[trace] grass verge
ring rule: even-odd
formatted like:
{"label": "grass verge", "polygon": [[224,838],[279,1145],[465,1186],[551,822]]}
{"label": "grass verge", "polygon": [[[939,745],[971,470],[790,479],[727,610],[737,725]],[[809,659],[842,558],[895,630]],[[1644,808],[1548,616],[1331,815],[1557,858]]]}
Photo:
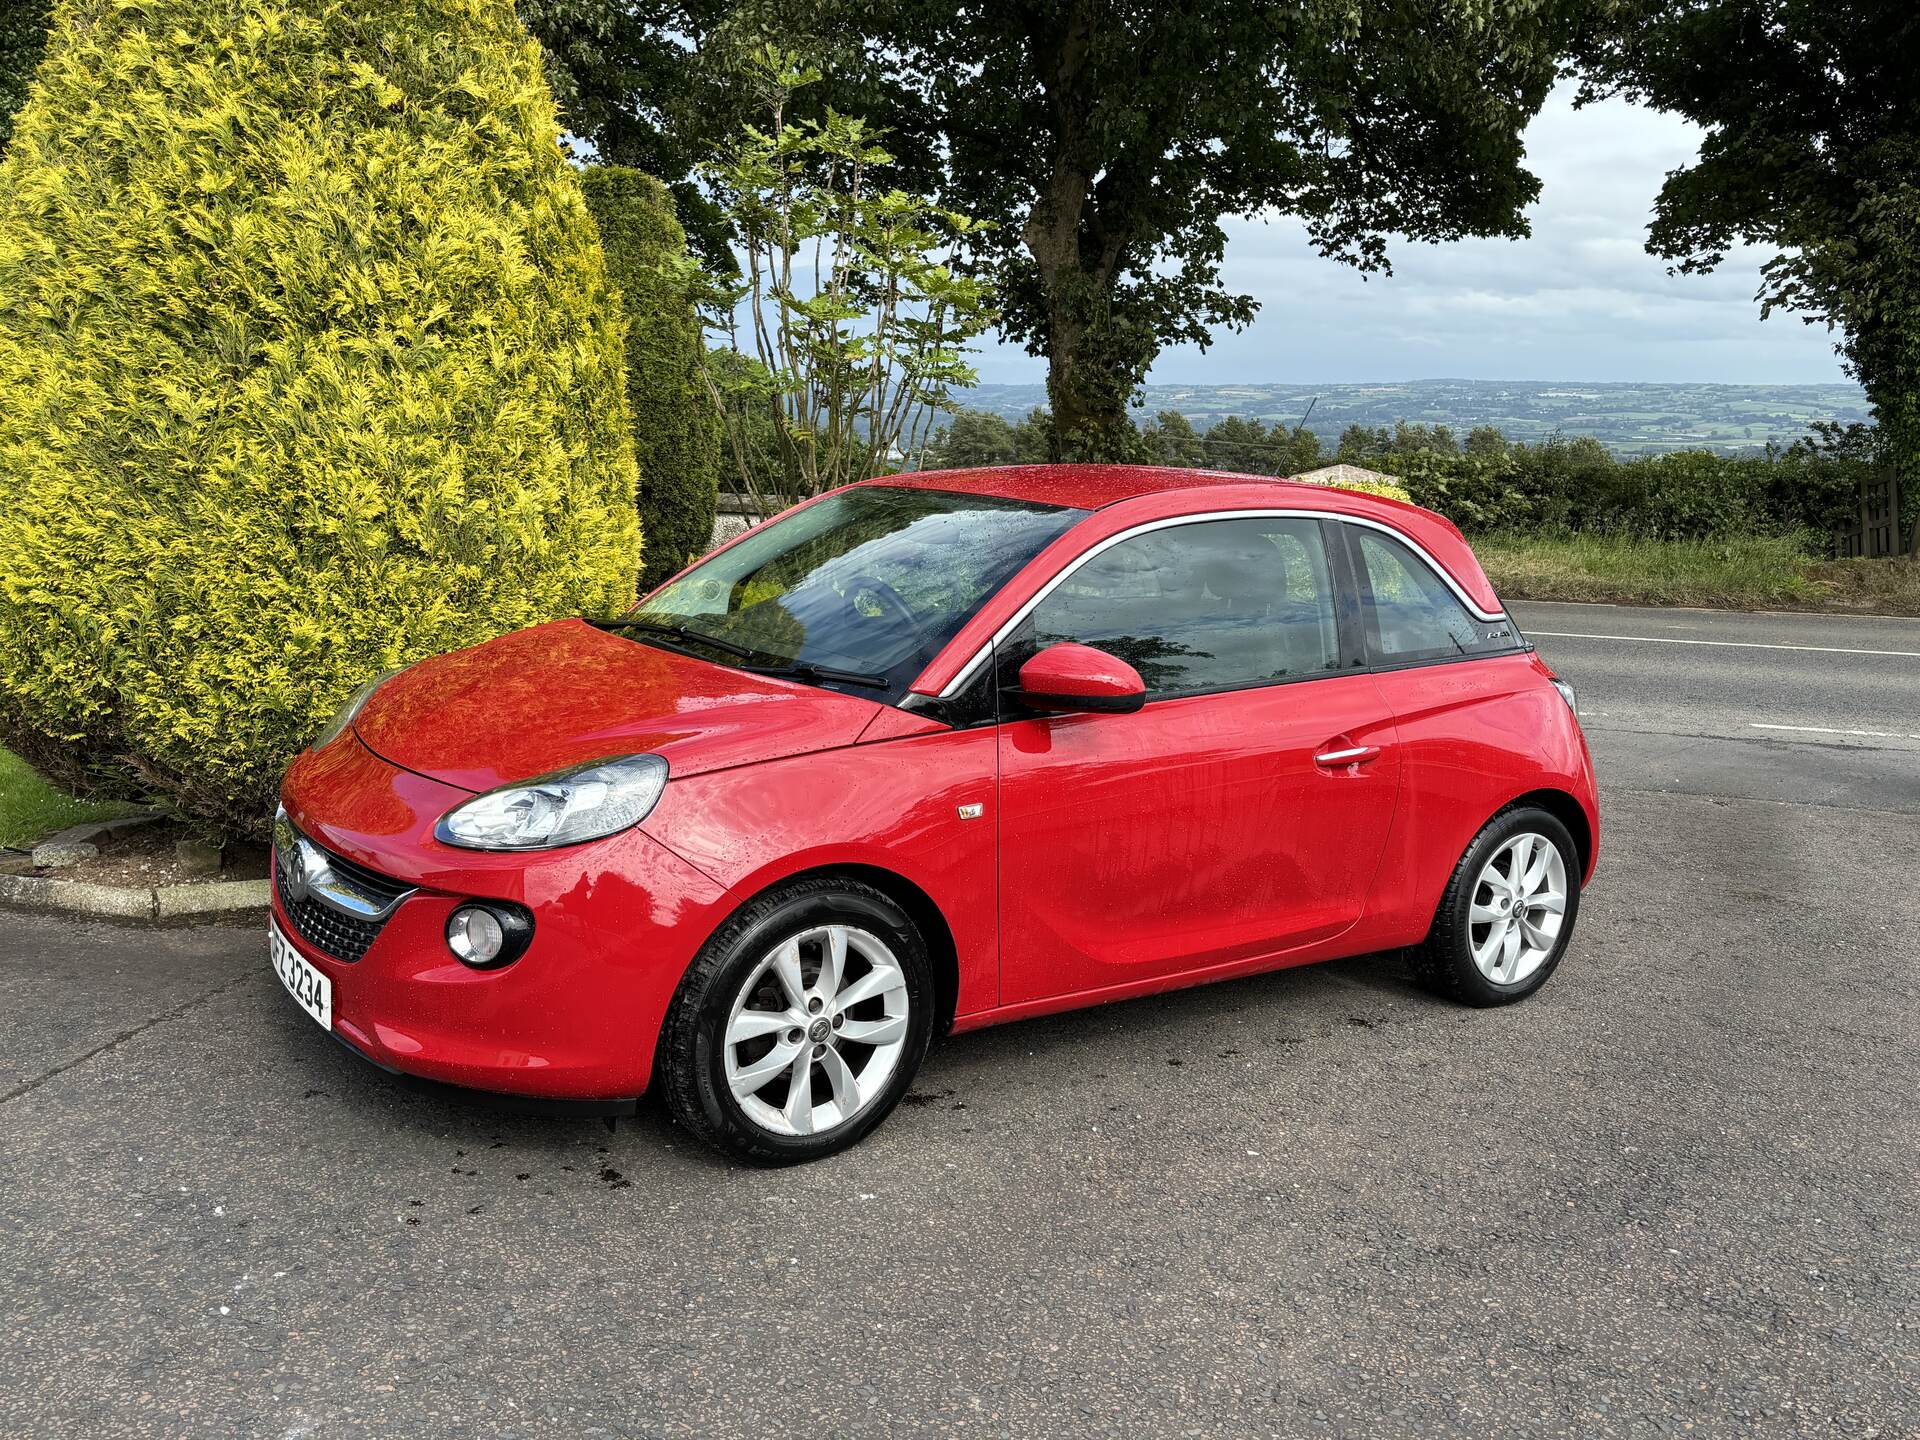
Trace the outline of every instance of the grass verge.
{"label": "grass verge", "polygon": [[50,833],[71,825],[127,814],[134,807],[118,804],[97,804],[76,800],[52,788],[14,754],[0,747],[0,847],[27,847]]}
{"label": "grass verge", "polygon": [[1902,560],[1840,561],[1815,558],[1792,538],[1749,536],[1703,541],[1656,541],[1592,535],[1547,536],[1495,534],[1476,538],[1474,548],[1498,591],[1506,598],[1750,609],[1782,609],[1920,615],[1920,566]]}

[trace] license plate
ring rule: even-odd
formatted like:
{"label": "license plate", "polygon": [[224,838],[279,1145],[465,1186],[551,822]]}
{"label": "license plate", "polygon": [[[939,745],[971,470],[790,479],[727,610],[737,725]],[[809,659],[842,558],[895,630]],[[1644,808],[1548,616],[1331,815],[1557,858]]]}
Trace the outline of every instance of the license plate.
{"label": "license plate", "polygon": [[330,979],[301,957],[286,938],[275,919],[269,918],[269,952],[272,966],[284,987],[306,1013],[325,1029],[332,1030],[332,985]]}

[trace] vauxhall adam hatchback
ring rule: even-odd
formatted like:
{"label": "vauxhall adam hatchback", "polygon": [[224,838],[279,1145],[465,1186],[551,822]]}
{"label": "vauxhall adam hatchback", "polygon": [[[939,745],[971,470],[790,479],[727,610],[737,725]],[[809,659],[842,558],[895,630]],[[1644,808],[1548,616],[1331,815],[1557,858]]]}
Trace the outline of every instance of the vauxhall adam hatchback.
{"label": "vauxhall adam hatchback", "polygon": [[390,1071],[541,1100],[625,1105],[654,1085],[681,1124],[732,1155],[770,1164],[815,1158],[854,1143],[899,1102],[934,1035],[1362,952],[1403,949],[1426,984],[1469,1005],[1503,1005],[1539,989],[1564,955],[1599,839],[1594,778],[1572,698],[1512,623],[1457,529],[1428,510],[1356,493],[1213,473],[1118,467],[1025,467],[891,477],[830,492],[744,534],[615,619],[556,621],[418,664],[365,686],[287,773],[276,829],[272,962],[302,1008],[348,1046]]}

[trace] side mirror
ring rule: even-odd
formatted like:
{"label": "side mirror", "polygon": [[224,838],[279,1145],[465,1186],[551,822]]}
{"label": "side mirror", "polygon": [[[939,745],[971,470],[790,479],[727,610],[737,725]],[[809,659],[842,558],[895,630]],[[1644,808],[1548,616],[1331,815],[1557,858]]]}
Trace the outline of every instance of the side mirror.
{"label": "side mirror", "polygon": [[1131,665],[1113,655],[1093,647],[1074,643],[1058,643],[1041,650],[1019,667],[1019,697],[1028,705],[1039,710],[1062,713],[1082,712],[1133,713],[1145,704],[1145,687],[1141,676]]}

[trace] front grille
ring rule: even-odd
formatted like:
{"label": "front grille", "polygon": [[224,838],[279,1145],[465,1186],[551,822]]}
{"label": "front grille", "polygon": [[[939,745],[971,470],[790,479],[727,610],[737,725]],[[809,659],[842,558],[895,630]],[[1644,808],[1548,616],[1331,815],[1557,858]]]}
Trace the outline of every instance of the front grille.
{"label": "front grille", "polygon": [[[276,893],[292,926],[303,939],[338,960],[349,963],[360,961],[378,936],[397,905],[414,888],[321,848],[288,827],[276,836],[273,872]],[[365,916],[353,915],[311,893],[297,900],[288,895],[280,862],[282,837],[300,839],[325,857],[326,867],[339,887],[376,914]]]}
{"label": "front grille", "polygon": [[355,962],[362,958],[384,927],[385,921],[363,921],[350,917],[311,897],[297,902],[288,902],[283,895],[282,901],[286,914],[301,937],[324,952],[343,962]]}

